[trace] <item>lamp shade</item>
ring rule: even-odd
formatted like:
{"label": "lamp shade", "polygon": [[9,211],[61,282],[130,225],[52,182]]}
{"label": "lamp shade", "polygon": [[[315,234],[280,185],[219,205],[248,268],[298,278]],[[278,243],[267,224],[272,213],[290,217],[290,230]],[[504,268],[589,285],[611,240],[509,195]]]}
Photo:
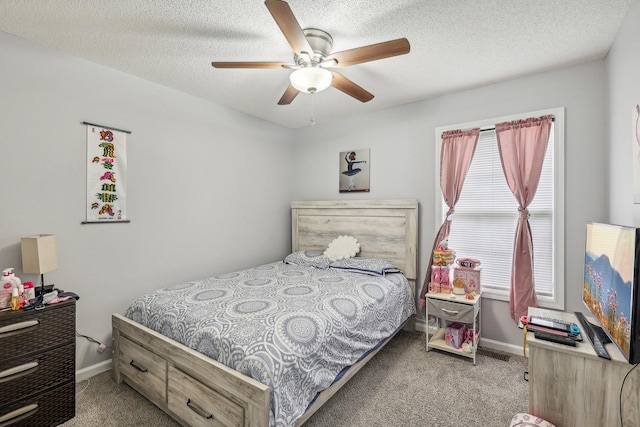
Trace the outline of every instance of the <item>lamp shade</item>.
{"label": "lamp shade", "polygon": [[21,245],[23,269],[23,273],[30,274],[42,274],[56,270],[58,266],[57,244],[55,235],[49,234],[40,234],[21,238]]}
{"label": "lamp shade", "polygon": [[328,88],[331,84],[333,77],[330,71],[319,67],[307,67],[296,70],[290,74],[290,81],[292,86],[299,91],[309,93],[319,92]]}

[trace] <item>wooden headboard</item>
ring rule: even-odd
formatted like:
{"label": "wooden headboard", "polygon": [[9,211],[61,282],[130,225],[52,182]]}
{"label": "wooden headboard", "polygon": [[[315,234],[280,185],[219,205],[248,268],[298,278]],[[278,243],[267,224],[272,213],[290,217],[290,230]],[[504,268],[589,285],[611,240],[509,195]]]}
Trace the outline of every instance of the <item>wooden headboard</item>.
{"label": "wooden headboard", "polygon": [[401,270],[410,281],[415,294],[415,285],[417,273],[418,209],[417,200],[409,199],[407,200],[356,200],[334,201],[295,201],[291,203],[292,227],[292,251],[305,250],[324,250],[336,238],[341,235],[349,235],[355,237],[361,245],[361,250],[358,256],[384,259],[390,261]]}

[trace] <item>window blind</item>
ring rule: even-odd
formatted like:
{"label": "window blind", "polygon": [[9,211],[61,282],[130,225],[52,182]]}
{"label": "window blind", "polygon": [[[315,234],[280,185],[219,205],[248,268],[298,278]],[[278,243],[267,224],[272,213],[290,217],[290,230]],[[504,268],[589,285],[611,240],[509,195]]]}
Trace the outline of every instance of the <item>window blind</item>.
{"label": "window blind", "polygon": [[[496,291],[500,293],[509,293],[513,247],[518,215],[518,203],[508,187],[503,173],[499,155],[495,130],[481,131],[474,156],[455,209],[449,237],[449,247],[456,251],[456,258],[469,257],[480,259],[482,268],[481,283],[483,291]],[[554,297],[554,210],[554,172],[553,168],[554,140],[554,130],[552,126],[541,177],[535,197],[529,207],[531,232],[533,237],[535,290],[538,296]],[[443,199],[442,204],[444,217],[448,209]]]}

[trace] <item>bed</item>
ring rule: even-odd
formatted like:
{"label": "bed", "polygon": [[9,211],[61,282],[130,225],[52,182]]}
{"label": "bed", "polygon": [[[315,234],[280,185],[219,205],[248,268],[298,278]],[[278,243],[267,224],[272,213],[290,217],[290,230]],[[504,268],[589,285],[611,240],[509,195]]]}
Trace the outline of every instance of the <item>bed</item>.
{"label": "bed", "polygon": [[[259,351],[250,350],[256,357],[247,365],[234,365],[238,351],[222,361],[214,360],[217,345],[194,345],[193,340],[184,344],[172,339],[177,329],[191,338],[201,336],[202,331],[183,326],[147,327],[141,324],[153,316],[146,312],[145,303],[165,298],[175,301],[177,295],[184,295],[184,301],[164,310],[170,318],[172,312],[192,313],[198,309],[184,309],[187,300],[193,300],[195,295],[211,295],[217,285],[241,276],[243,284],[258,285],[255,292],[277,293],[284,289],[298,289],[294,281],[287,281],[290,276],[303,275],[305,285],[315,281],[352,280],[359,274],[337,272],[334,268],[324,269],[311,267],[306,270],[294,258],[293,265],[277,262],[254,268],[167,288],[142,298],[133,303],[126,315],[116,314],[112,316],[114,348],[113,375],[116,382],[126,382],[160,408],[184,425],[265,427],[269,425],[301,425],[378,352],[397,332],[398,326],[377,327],[382,334],[371,348],[353,350],[353,364],[336,375],[325,366],[313,375],[325,377],[326,389],[318,390],[302,411],[287,413],[279,407],[284,404],[280,384],[273,390],[260,375],[263,369]],[[409,288],[411,304],[415,302],[417,227],[417,202],[412,200],[368,201],[344,201],[291,202],[292,235],[292,255],[324,250],[332,240],[341,235],[355,236],[361,247],[360,258],[372,258],[387,261],[402,271],[403,275],[391,273],[382,276],[382,282],[401,284],[401,275],[405,287]],[[226,328],[242,340],[249,337],[252,332],[241,325]],[[279,277],[280,290],[257,289],[275,276]],[[378,287],[378,277],[370,277],[361,285],[353,285],[348,288]],[[269,362],[277,366],[294,363],[306,366],[312,364],[302,359]],[[409,316],[404,328],[413,329],[413,316]],[[290,381],[285,381],[291,393],[299,388]],[[300,307],[310,318],[317,315],[306,308]],[[289,345],[297,355],[306,350]],[[234,308],[243,303],[232,297]],[[245,308],[251,306],[249,299],[244,295]],[[300,376],[281,369],[291,378]],[[348,334],[361,334],[351,329]],[[342,298],[350,301],[352,294]],[[273,326],[282,328],[283,322]],[[316,342],[308,344],[317,348]],[[196,339],[199,343],[208,341]]]}

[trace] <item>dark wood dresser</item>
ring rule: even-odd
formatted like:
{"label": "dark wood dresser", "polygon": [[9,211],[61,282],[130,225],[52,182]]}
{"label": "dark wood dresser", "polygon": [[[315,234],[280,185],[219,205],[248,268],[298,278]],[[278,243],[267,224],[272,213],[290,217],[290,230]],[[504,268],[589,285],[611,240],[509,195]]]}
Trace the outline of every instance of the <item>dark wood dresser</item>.
{"label": "dark wood dresser", "polygon": [[44,307],[41,311],[36,309],[0,312],[0,426],[55,426],[75,417],[75,299]]}

